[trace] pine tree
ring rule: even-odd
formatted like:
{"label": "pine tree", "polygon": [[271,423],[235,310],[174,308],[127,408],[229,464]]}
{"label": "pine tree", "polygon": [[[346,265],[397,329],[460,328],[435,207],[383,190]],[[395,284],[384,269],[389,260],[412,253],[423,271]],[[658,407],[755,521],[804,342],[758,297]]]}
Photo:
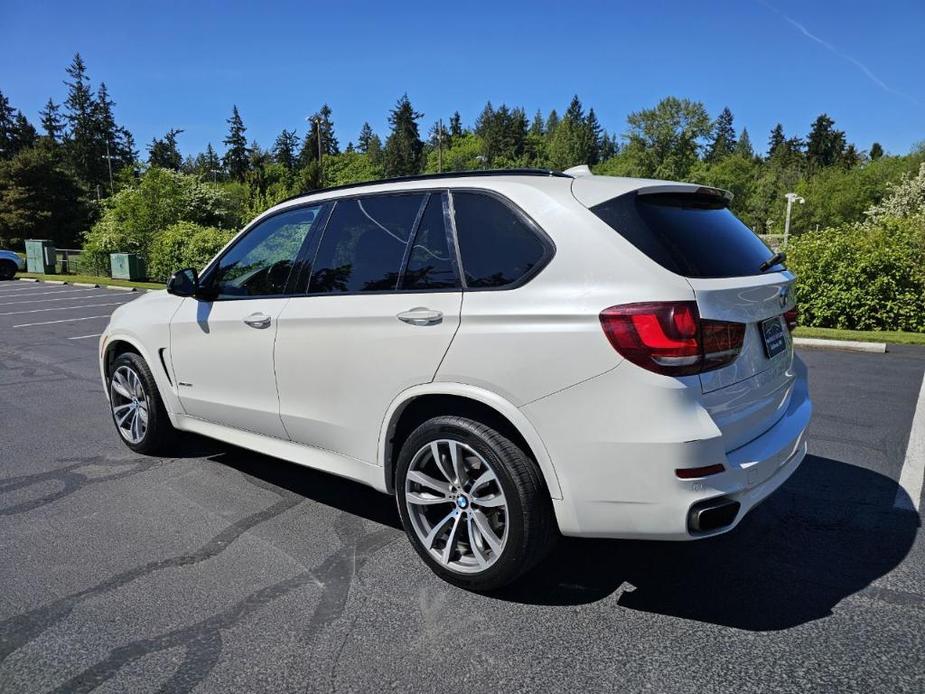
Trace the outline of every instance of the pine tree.
{"label": "pine tree", "polygon": [[239,181],[243,181],[249,166],[249,153],[245,134],[246,129],[235,104],[231,117],[226,121],[229,125],[229,133],[223,141],[227,148],[223,159],[224,167],[232,178]]}
{"label": "pine tree", "polygon": [[15,120],[15,111],[10,105],[8,100],[0,91],[0,160],[12,158],[15,154],[14,147],[16,125]]}
{"label": "pine tree", "polygon": [[594,109],[590,108],[585,123],[585,137],[587,141],[587,163],[593,165],[602,161],[602,134],[603,130],[596,116]]}
{"label": "pine tree", "polygon": [[882,157],[884,153],[883,149],[879,142],[874,142],[870,149],[869,156],[871,160],[876,160]]}
{"label": "pine tree", "polygon": [[579,123],[584,121],[585,117],[582,104],[577,94],[573,96],[573,97],[569,105],[563,118],[571,120],[574,123]]}
{"label": "pine tree", "polygon": [[713,125],[713,138],[708,148],[705,160],[712,163],[718,162],[735,151],[736,141],[736,137],[733,122],[733,115],[727,106],[717,118]]}
{"label": "pine tree", "polygon": [[423,143],[420,138],[417,121],[424,115],[414,110],[406,93],[398,101],[390,113],[389,120],[392,130],[386,142],[383,154],[385,172],[387,176],[413,175],[420,171],[422,165]]}
{"label": "pine tree", "polygon": [[545,130],[547,135],[551,135],[555,130],[559,123],[559,118],[556,110],[552,109],[549,114],[547,118]]}
{"label": "pine tree", "polygon": [[542,136],[545,132],[545,126],[541,111],[539,108],[537,110],[532,121],[529,133],[534,136]]}
{"label": "pine tree", "polygon": [[846,146],[845,133],[834,128],[834,121],[827,114],[823,113],[816,118],[811,127],[806,144],[806,156],[810,167],[814,168],[830,166],[838,162],[842,159]]}
{"label": "pine tree", "polygon": [[38,138],[38,133],[21,111],[18,111],[14,120],[13,141],[13,152],[17,153],[25,149],[35,146]]}
{"label": "pine tree", "polygon": [[377,137],[372,128],[368,122],[364,122],[357,141],[357,147],[358,151],[365,154],[369,151],[370,145],[373,139]]}
{"label": "pine tree", "polygon": [[321,151],[324,156],[332,156],[339,153],[339,148],[337,140],[334,134],[334,125],[331,118],[332,110],[327,104],[323,104],[322,108],[316,113],[309,117],[309,131],[305,137],[302,149],[299,155],[299,161],[302,166],[317,160],[319,148],[318,144],[319,130],[321,139]]}
{"label": "pine tree", "polygon": [[163,139],[154,138],[148,148],[149,153],[148,162],[149,166],[175,170],[179,170],[182,163],[182,158],[178,148],[176,137],[184,131],[181,129],[172,129],[168,131]]}
{"label": "pine tree", "polygon": [[288,171],[292,171],[295,167],[296,161],[296,147],[298,146],[299,138],[295,130],[291,131],[284,129],[276,139],[273,146],[273,155],[276,162],[283,165]]}
{"label": "pine tree", "polygon": [[778,123],[773,129],[769,138],[768,149],[767,153],[769,158],[774,157],[780,146],[784,144],[785,140],[785,135],[782,124]]}
{"label": "pine tree", "polygon": [[105,83],[101,82],[95,99],[94,120],[95,135],[99,143],[100,158],[110,157],[114,175],[125,166],[130,166],[135,160],[134,142],[127,130],[117,125],[115,121],[114,112],[115,104],[109,96]]}
{"label": "pine tree", "polygon": [[64,81],[67,88],[67,95],[64,101],[68,151],[71,164],[78,178],[91,189],[102,183],[105,163],[101,158],[105,151],[100,149],[100,143],[96,126],[97,107],[86,71],[86,66],[78,52],[66,70],[71,81]]}
{"label": "pine tree", "polygon": [[741,133],[735,146],[735,154],[744,158],[750,159],[754,157],[754,151],[752,146],[747,128],[743,128]]}
{"label": "pine tree", "polygon": [[55,104],[50,97],[44,109],[40,113],[41,123],[46,135],[50,141],[56,143],[60,141],[64,130],[64,123],[60,113],[59,106]]}
{"label": "pine tree", "polygon": [[449,123],[449,133],[451,140],[460,137],[465,133],[461,123],[461,117],[458,111],[455,111],[451,117]]}
{"label": "pine tree", "polygon": [[861,163],[861,155],[854,144],[848,144],[840,158],[839,163],[846,168],[853,168]]}

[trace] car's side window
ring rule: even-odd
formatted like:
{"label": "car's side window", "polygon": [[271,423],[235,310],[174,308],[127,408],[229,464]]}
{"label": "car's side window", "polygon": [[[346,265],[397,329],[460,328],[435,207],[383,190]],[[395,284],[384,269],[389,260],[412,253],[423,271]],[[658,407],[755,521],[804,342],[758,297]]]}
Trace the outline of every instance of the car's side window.
{"label": "car's side window", "polygon": [[326,226],[314,261],[308,293],[346,293],[395,290],[398,284],[401,267],[414,225],[427,195],[423,193],[383,195],[338,200]]}
{"label": "car's side window", "polygon": [[449,249],[444,216],[444,196],[438,193],[431,195],[416,232],[407,266],[399,289],[413,291],[457,288],[458,284]]}
{"label": "car's side window", "polygon": [[457,236],[465,280],[467,288],[498,288],[514,284],[526,276],[547,257],[547,246],[525,220],[506,204],[494,196],[471,192],[454,192],[452,195]]}
{"label": "car's side window", "polygon": [[303,243],[322,209],[321,205],[298,208],[275,215],[258,224],[236,243],[218,262],[213,272],[210,284],[218,299],[280,295],[285,293],[290,274]]}

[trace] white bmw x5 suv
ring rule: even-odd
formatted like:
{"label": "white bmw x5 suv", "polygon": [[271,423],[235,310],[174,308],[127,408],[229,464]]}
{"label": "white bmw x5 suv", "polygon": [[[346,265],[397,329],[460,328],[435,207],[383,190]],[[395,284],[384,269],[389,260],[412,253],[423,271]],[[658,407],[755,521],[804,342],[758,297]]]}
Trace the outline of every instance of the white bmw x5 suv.
{"label": "white bmw x5 suv", "polygon": [[686,540],[727,532],[792,474],[806,454],[804,435],[811,416],[805,369],[792,352],[793,274],[728,208],[729,193],[693,184],[528,170],[415,177],[326,190],[281,203],[254,220],[200,273],[190,268],[174,274],[166,291],[150,293],[115,312],[100,342],[100,367],[116,428],[128,447],[147,454],[165,450],[177,430],[193,432],[352,479],[394,496],[410,541],[426,563],[446,581],[483,591],[511,582],[538,562],[559,535]]}

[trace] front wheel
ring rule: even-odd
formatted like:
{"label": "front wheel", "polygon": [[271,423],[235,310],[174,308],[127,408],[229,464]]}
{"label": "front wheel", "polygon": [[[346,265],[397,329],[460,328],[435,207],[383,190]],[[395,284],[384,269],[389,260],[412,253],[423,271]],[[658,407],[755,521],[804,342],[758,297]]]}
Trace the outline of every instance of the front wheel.
{"label": "front wheel", "polygon": [[113,420],[124,443],[132,450],[145,454],[164,453],[173,441],[175,432],[169,420],[150,370],[142,357],[133,353],[125,353],[116,358],[112,365],[109,381],[110,404]]}
{"label": "front wheel", "polygon": [[449,582],[471,590],[486,591],[496,589],[512,582],[540,561],[551,548],[557,535],[548,491],[534,461],[515,443],[493,428],[466,418],[442,415],[423,423],[410,435],[401,448],[396,474],[396,496],[404,527],[415,549],[434,572]]}
{"label": "front wheel", "polygon": [[12,280],[17,272],[17,268],[16,264],[8,260],[0,260],[0,281]]}

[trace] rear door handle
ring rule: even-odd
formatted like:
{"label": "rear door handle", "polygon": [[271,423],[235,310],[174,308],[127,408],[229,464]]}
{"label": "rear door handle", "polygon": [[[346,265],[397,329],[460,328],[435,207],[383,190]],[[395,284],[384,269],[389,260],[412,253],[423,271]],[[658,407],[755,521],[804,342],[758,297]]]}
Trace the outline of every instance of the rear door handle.
{"label": "rear door handle", "polygon": [[419,326],[424,326],[435,325],[441,323],[443,319],[443,313],[437,310],[433,310],[423,307],[418,307],[407,311],[397,314],[398,319],[409,324]]}
{"label": "rear door handle", "polygon": [[242,321],[249,326],[258,329],[264,329],[269,327],[271,323],[271,317],[259,312],[248,315]]}

